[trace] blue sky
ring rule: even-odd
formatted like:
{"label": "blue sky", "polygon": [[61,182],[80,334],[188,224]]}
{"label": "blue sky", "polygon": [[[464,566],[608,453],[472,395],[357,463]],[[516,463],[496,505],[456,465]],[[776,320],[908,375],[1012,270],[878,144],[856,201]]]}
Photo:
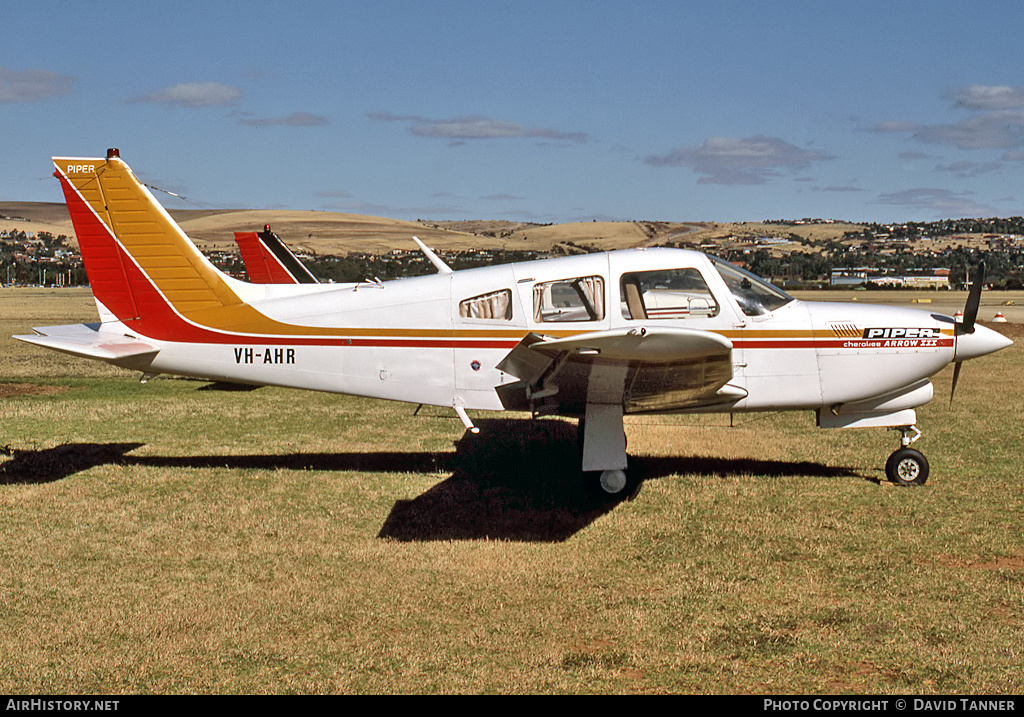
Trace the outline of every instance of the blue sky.
{"label": "blue sky", "polygon": [[115,145],[143,181],[188,199],[157,195],[169,208],[244,207],[334,210],[409,219],[612,220],[729,221],[814,217],[883,222],[1024,214],[1024,16],[1018,2],[907,2],[557,1],[199,2],[36,0],[4,9],[0,57],[0,201],[62,201],[49,156],[99,156]]}

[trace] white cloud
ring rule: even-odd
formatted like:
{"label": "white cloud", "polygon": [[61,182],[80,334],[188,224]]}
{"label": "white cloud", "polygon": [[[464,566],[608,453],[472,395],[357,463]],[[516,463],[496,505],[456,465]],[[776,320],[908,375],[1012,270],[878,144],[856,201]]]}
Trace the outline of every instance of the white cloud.
{"label": "white cloud", "polygon": [[914,188],[880,195],[878,203],[933,211],[936,218],[955,218],[993,216],[998,214],[997,210],[988,205],[976,202],[970,198],[971,192],[957,193],[947,189],[931,188]]}
{"label": "white cloud", "polygon": [[368,118],[378,121],[410,122],[409,132],[414,135],[424,137],[446,139],[456,142],[475,140],[502,139],[537,138],[576,142],[585,142],[588,138],[586,134],[581,132],[566,132],[549,128],[538,127],[530,128],[518,123],[475,115],[458,117],[449,119],[432,119],[414,115],[396,115],[386,112],[369,113]]}
{"label": "white cloud", "polygon": [[779,138],[756,135],[742,138],[709,137],[698,147],[675,148],[662,155],[650,155],[643,161],[651,166],[690,167],[703,176],[698,183],[733,184],[765,184],[770,177],[779,176],[778,169],[804,169],[814,162],[834,159],[826,153],[799,148]]}
{"label": "white cloud", "polygon": [[933,144],[950,145],[965,150],[990,149],[1006,149],[1024,146],[1024,111],[1002,110],[1001,111],[980,113],[953,124],[937,124],[929,125],[900,122],[888,122],[877,125],[872,129],[879,132],[905,132],[911,134],[913,138]]}
{"label": "white cloud", "polygon": [[877,132],[904,132],[921,141],[934,144],[954,146],[963,150],[1010,149],[1024,146],[1024,88],[997,86],[974,85],[953,91],[951,95],[956,107],[980,111],[954,123],[934,124],[923,124],[900,121],[881,122],[870,129]]}
{"label": "white cloud", "polygon": [[956,106],[969,109],[989,111],[1011,109],[1024,109],[1024,88],[1017,88],[1006,86],[971,85],[972,86],[956,90],[951,94]]}
{"label": "white cloud", "polygon": [[236,106],[241,99],[243,94],[240,88],[214,82],[205,83],[186,83],[174,85],[131,100],[133,102],[163,104],[170,107],[195,108],[214,106]]}
{"label": "white cloud", "polygon": [[9,102],[33,102],[68,93],[76,80],[68,76],[41,69],[31,69],[20,71],[0,67],[0,103]]}
{"label": "white cloud", "polygon": [[913,123],[897,121],[885,121],[878,124],[871,128],[871,131],[883,133],[892,132],[897,132],[914,131],[919,126]]}
{"label": "white cloud", "polygon": [[296,112],[284,117],[270,118],[247,118],[238,120],[238,123],[249,126],[267,126],[274,125],[278,126],[307,127],[328,125],[329,121],[326,117],[304,112]]}
{"label": "white cloud", "polygon": [[917,127],[912,136],[925,142],[953,145],[960,149],[1006,149],[1024,146],[1024,111],[1001,110],[978,114],[954,124],[926,125]]}
{"label": "white cloud", "polygon": [[941,164],[936,166],[933,171],[945,173],[950,173],[960,178],[967,178],[976,177],[990,172],[999,170],[1003,166],[998,162],[987,162],[979,163],[966,160],[962,160],[946,164]]}

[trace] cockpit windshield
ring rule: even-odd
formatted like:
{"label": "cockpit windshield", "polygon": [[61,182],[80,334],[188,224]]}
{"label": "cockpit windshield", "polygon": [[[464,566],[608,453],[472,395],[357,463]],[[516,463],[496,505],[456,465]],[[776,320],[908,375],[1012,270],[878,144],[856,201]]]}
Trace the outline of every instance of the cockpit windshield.
{"label": "cockpit windshield", "polygon": [[748,316],[760,316],[771,312],[794,300],[794,298],[755,275],[716,257],[709,257],[743,312]]}

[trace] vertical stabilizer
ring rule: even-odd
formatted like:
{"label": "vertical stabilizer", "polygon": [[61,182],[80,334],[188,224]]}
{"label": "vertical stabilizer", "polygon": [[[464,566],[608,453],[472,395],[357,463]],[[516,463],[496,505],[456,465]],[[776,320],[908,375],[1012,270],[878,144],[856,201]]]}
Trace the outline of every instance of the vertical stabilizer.
{"label": "vertical stabilizer", "polygon": [[238,245],[251,282],[257,284],[283,284],[320,283],[307,268],[266,224],[263,232],[235,232],[235,240]]}
{"label": "vertical stabilizer", "polygon": [[308,333],[308,328],[270,319],[240,297],[252,288],[223,274],[209,262],[120,158],[117,150],[110,150],[104,159],[54,158],[55,176],[60,180],[95,297],[104,321],[120,320],[141,336],[165,340],[208,339],[210,330],[223,333],[294,335]]}
{"label": "vertical stabilizer", "polygon": [[126,262],[132,262],[149,278],[166,300],[182,315],[236,304],[240,301],[223,276],[200,252],[120,158],[114,149],[103,159],[54,158],[55,175],[60,180],[80,244],[89,277],[98,301],[120,318],[140,316],[144,290],[130,281]]}

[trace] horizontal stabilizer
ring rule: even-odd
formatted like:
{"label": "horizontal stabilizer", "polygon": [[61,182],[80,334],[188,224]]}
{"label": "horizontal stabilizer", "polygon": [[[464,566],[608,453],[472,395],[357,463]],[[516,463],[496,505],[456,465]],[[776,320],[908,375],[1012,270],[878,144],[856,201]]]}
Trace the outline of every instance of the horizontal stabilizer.
{"label": "horizontal stabilizer", "polygon": [[140,369],[146,367],[161,349],[153,345],[128,336],[105,333],[98,330],[100,324],[77,324],[70,325],[34,328],[39,334],[14,336],[13,338],[46,348],[77,356],[100,360],[129,368]]}

